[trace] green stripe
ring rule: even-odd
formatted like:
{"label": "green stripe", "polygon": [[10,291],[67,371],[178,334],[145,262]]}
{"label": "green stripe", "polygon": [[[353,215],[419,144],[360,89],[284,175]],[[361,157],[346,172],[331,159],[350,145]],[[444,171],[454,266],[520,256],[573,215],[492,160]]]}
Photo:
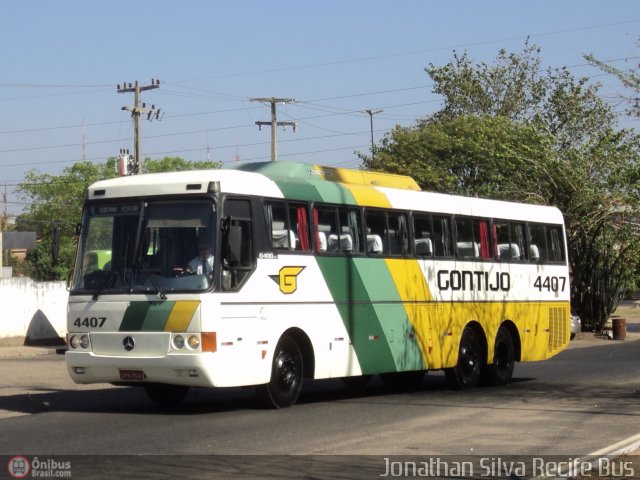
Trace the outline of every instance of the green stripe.
{"label": "green stripe", "polygon": [[349,190],[338,183],[312,179],[279,181],[275,178],[275,182],[283,194],[285,198],[289,198],[307,201],[321,201],[331,203],[337,203],[349,205],[357,205],[356,201],[352,194]]}
{"label": "green stripe", "polygon": [[[372,301],[381,302],[399,302],[400,298],[385,263],[376,259],[333,257],[318,257],[317,261],[344,323],[359,362],[363,374],[370,374],[408,370],[425,369],[425,364],[416,340],[408,337],[411,327],[402,303],[371,303]],[[375,341],[370,337],[379,337]]]}
{"label": "green stripe", "polygon": [[124,314],[122,322],[119,331],[163,331],[171,311],[175,303],[171,301],[157,302],[152,302],[141,301],[137,302],[131,302]]}
{"label": "green stripe", "polygon": [[395,371],[416,370],[426,369],[424,359],[416,338],[410,335],[412,328],[401,298],[386,263],[378,259],[368,259],[356,259],[355,262],[360,278],[364,279],[364,283],[369,299],[374,302],[373,306],[377,318],[385,337],[394,360]]}

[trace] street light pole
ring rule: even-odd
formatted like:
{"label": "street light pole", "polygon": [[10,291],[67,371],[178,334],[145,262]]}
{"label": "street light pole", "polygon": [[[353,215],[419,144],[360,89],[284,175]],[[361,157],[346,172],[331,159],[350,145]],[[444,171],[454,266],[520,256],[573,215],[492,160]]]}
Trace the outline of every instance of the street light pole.
{"label": "street light pole", "polygon": [[373,116],[376,114],[383,112],[383,110],[374,110],[368,109],[363,112],[363,113],[367,113],[370,117],[371,142],[371,147],[372,161],[374,160],[375,150],[374,142],[373,129]]}

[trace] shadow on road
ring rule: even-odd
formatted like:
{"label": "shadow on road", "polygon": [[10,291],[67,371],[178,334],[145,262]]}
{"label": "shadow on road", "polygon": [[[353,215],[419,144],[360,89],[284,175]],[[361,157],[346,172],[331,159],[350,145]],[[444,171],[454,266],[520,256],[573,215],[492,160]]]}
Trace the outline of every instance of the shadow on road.
{"label": "shadow on road", "polygon": [[[509,385],[502,387],[480,387],[466,391],[451,391],[442,374],[429,375],[418,385],[411,388],[391,388],[375,377],[369,386],[360,388],[349,388],[339,380],[323,380],[306,382],[298,405],[307,406],[324,402],[369,403],[402,405],[445,406],[453,408],[508,409],[522,411],[549,411],[639,417],[640,413],[640,386],[627,384],[611,385],[541,383],[531,378],[517,377]],[[184,401],[174,408],[159,407],[150,402],[141,387],[109,387],[101,389],[81,390],[34,389],[37,393],[19,394],[0,397],[0,410],[28,414],[36,414],[50,412],[73,412],[96,413],[193,415],[242,410],[262,409],[252,388],[192,389]]]}

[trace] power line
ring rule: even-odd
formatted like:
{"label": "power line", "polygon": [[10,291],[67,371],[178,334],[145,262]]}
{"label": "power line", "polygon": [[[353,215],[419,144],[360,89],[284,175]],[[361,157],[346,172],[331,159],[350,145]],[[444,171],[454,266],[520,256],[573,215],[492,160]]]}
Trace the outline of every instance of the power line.
{"label": "power line", "polygon": [[[435,85],[433,83],[424,85],[368,92],[355,93],[347,95],[328,97],[298,101],[296,105],[311,105],[317,102],[333,100],[339,100],[367,96],[401,92],[431,88]],[[178,114],[167,115],[163,118],[169,119],[219,114],[247,110],[254,110],[261,107],[240,107],[235,108]],[[0,135],[27,133],[64,129],[79,128],[83,126],[82,124],[65,125],[0,131]],[[121,124],[121,120],[116,121],[110,121],[86,123],[86,127],[106,126],[110,125]],[[612,63],[640,58],[640,56],[631,56],[603,61],[603,63]],[[570,69],[591,66],[591,63],[584,63],[567,66],[565,68]],[[609,72],[596,75],[590,75],[589,78],[596,78],[602,76],[610,76]],[[247,101],[246,97],[240,96],[232,96],[240,100]],[[193,90],[207,92],[204,90],[181,86],[181,88],[188,88]],[[324,107],[327,108],[334,108],[338,111],[339,107]],[[352,113],[358,110],[351,110]],[[163,94],[167,91],[163,89]],[[171,85],[177,85],[175,82]]]}

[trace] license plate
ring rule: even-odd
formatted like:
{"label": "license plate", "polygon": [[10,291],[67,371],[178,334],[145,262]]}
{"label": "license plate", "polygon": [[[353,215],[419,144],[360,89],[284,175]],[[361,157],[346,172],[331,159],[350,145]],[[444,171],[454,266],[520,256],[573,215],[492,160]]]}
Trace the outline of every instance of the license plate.
{"label": "license plate", "polygon": [[144,380],[144,372],[141,370],[120,370],[120,378],[121,380],[130,381],[140,381]]}

